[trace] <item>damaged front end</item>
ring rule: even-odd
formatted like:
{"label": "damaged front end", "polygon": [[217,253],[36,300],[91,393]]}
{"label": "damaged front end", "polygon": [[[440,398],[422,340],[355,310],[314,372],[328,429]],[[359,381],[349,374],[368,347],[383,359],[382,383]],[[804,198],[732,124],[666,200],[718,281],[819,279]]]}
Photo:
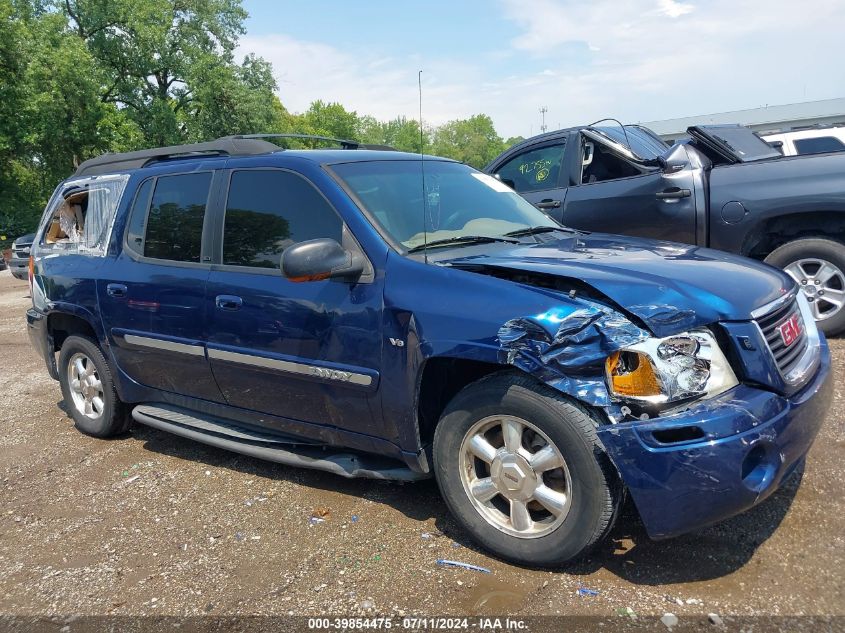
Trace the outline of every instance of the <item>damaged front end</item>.
{"label": "damaged front end", "polygon": [[553,308],[541,314],[512,319],[503,325],[497,334],[500,347],[500,361],[516,367],[538,378],[561,392],[569,394],[593,406],[610,408],[611,419],[620,413],[614,405],[604,375],[605,360],[616,351],[648,339],[650,334],[617,312],[600,304],[581,299],[582,306],[570,305]]}
{"label": "damaged front end", "polygon": [[[750,380],[742,384],[727,357],[737,354],[731,347],[730,323],[705,325],[689,316],[689,305],[676,309],[662,301],[639,306],[631,312],[594,288],[582,286],[567,293],[562,282],[553,287],[541,276],[536,284],[555,291],[561,302],[543,312],[510,319],[498,330],[499,360],[532,375],[559,391],[605,413],[607,422],[597,427],[597,435],[634,501],[651,537],[664,538],[694,530],[742,512],[766,498],[801,464],[818,431],[832,396],[829,352],[823,340],[818,342],[819,370],[801,389],[787,394]],[[643,314],[660,323],[655,329]],[[493,275],[506,277],[501,267]],[[741,363],[736,372],[747,375]],[[534,281],[520,276],[519,283]],[[807,329],[816,329],[811,319]]]}
{"label": "damaged front end", "polygon": [[500,360],[535,376],[551,386],[592,406],[604,408],[610,422],[616,423],[625,419],[651,419],[666,411],[676,411],[699,399],[716,396],[737,385],[737,379],[713,334],[704,328],[661,338],[656,337],[616,309],[589,299],[579,299],[577,305],[562,305],[533,316],[516,318],[505,323],[499,330]]}

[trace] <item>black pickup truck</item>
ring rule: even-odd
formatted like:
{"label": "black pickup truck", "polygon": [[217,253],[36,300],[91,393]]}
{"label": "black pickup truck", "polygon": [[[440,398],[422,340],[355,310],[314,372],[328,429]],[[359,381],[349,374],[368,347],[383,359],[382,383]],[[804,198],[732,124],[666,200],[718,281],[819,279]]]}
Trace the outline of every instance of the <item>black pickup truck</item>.
{"label": "black pickup truck", "polygon": [[568,226],[579,229],[649,237],[706,246],[748,256],[785,269],[803,289],[821,329],[827,334],[837,334],[845,329],[845,153],[786,157],[746,128],[738,125],[690,127],[688,137],[670,147],[651,131],[641,126],[594,125],[555,131],[531,138],[505,151],[485,168],[550,216]]}

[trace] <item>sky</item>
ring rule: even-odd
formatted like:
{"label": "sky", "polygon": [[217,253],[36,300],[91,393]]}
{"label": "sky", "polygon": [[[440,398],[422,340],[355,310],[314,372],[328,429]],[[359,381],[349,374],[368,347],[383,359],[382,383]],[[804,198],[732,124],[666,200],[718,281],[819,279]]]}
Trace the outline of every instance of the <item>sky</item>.
{"label": "sky", "polygon": [[255,53],[273,63],[280,100],[291,112],[303,112],[313,100],[338,101],[350,110],[384,120],[419,116],[418,71],[422,70],[423,121],[428,127],[480,113],[489,114],[502,137],[539,134],[544,106],[548,130],[584,124],[609,116],[630,123],[845,96],[845,2],[841,0],[485,0],[311,0],[243,0],[250,15],[237,54]]}

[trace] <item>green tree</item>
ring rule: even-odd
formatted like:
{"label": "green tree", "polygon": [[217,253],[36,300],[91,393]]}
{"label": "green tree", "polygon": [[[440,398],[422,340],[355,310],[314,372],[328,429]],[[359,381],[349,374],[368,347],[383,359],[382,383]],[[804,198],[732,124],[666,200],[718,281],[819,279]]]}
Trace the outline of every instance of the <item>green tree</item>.
{"label": "green tree", "polygon": [[339,103],[328,103],[318,100],[313,102],[303,116],[303,122],[308,131],[304,133],[326,136],[334,138],[354,140],[357,135],[358,127],[358,116],[356,112],[347,110]]}
{"label": "green tree", "polygon": [[30,40],[27,23],[20,16],[10,0],[0,0],[0,249],[8,247],[9,242],[26,231],[33,207],[32,196],[27,194],[33,186],[36,191],[40,189],[37,167],[31,160],[24,159],[27,138],[26,125],[23,115],[29,95],[26,83],[27,62],[23,53],[28,47]]}
{"label": "green tree", "polygon": [[113,137],[122,129],[121,114],[111,105],[103,102],[100,91],[105,77],[83,42],[71,35],[62,16],[54,13],[44,15],[31,26],[32,41],[26,81],[31,92],[26,109],[26,117],[30,135],[30,148],[44,166],[48,179],[55,181],[65,177],[83,160],[111,149],[117,140]]}
{"label": "green tree", "polygon": [[[364,143],[389,146],[399,150],[417,153],[422,151],[419,122],[414,120],[401,117],[385,122],[381,122],[370,116],[364,116],[359,118],[357,138]],[[428,133],[423,134],[423,143],[428,151],[431,142]]]}
{"label": "green tree", "polygon": [[184,108],[183,123],[188,141],[201,141],[233,134],[262,133],[275,131],[277,113],[275,109],[278,99],[274,94],[276,85],[270,64],[260,58],[250,55],[239,65],[221,65],[212,57],[207,57],[191,71],[191,81],[194,86],[193,97]]}
{"label": "green tree", "polygon": [[238,0],[65,0],[59,6],[76,35],[83,41],[107,77],[102,86],[102,100],[126,110],[139,127],[148,146],[164,145],[240,132],[252,132],[272,121],[271,105],[275,84],[268,63],[251,56],[239,65],[234,62],[233,54],[238,38],[244,31],[243,23],[247,15]]}
{"label": "green tree", "polygon": [[481,169],[506,148],[502,138],[497,134],[492,120],[488,115],[478,114],[467,119],[450,121],[434,131],[433,153],[438,155],[455,159]]}
{"label": "green tree", "polygon": [[125,115],[110,104],[103,103],[100,91],[105,77],[84,44],[70,32],[62,15],[25,0],[0,0],[0,144],[0,234],[20,234],[33,228],[50,193],[58,181],[66,177],[84,158],[117,148],[129,148],[140,140],[137,131]]}

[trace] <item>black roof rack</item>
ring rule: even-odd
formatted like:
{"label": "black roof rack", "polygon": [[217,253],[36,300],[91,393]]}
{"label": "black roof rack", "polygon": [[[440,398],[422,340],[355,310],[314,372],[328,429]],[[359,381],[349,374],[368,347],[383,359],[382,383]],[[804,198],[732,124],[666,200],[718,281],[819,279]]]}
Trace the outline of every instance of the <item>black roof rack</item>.
{"label": "black roof rack", "polygon": [[225,138],[244,139],[281,138],[304,140],[311,140],[338,144],[343,149],[363,149],[393,151],[398,151],[394,148],[386,145],[366,144],[355,141],[315,135],[279,133],[273,133],[263,134],[259,133],[257,134],[237,135]]}
{"label": "black roof rack", "polygon": [[279,147],[272,143],[255,139],[243,139],[236,137],[225,137],[213,141],[200,143],[163,147],[124,153],[109,153],[84,161],[74,173],[74,177],[90,176],[123,170],[139,168],[156,161],[170,158],[195,156],[238,156],[255,155],[278,151]]}
{"label": "black roof rack", "polygon": [[251,134],[227,136],[207,142],[163,147],[124,153],[108,153],[88,160],[80,164],[73,177],[90,176],[143,167],[151,163],[172,158],[184,158],[194,156],[244,156],[265,154],[282,150],[277,144],[261,139],[270,138],[288,138],[336,143],[344,149],[371,149],[397,151],[393,147],[377,145],[366,145],[355,141],[319,136],[299,134]]}

